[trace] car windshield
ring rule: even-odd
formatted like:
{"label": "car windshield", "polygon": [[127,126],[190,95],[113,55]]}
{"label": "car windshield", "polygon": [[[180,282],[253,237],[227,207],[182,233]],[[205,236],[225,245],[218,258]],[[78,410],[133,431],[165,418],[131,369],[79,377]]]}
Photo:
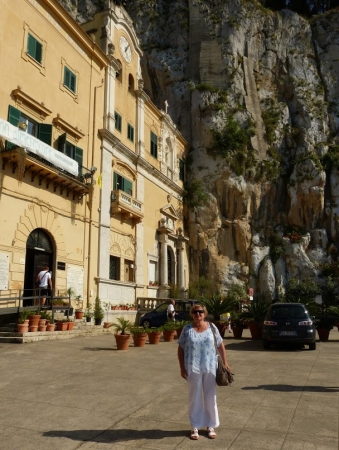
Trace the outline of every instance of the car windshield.
{"label": "car windshield", "polygon": [[273,308],[272,309],[271,314],[271,318],[274,319],[284,319],[288,318],[292,319],[294,318],[299,319],[303,319],[308,317],[307,313],[304,308],[303,306],[296,305],[290,306],[292,305],[288,306],[281,306]]}

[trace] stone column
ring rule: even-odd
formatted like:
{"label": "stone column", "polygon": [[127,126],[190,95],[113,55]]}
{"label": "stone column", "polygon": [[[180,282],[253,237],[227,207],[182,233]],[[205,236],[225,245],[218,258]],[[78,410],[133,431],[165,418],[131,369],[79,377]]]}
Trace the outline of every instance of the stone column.
{"label": "stone column", "polygon": [[165,223],[165,219],[162,217],[160,226],[158,229],[159,236],[158,240],[160,244],[160,268],[159,272],[160,278],[159,290],[158,293],[160,297],[167,297],[168,289],[169,289],[168,282],[168,268],[167,253],[168,231]]}
{"label": "stone column", "polygon": [[184,256],[185,242],[185,238],[182,233],[183,231],[181,227],[178,230],[179,234],[178,239],[176,245],[178,252],[178,286],[180,294],[180,298],[184,298],[185,290],[184,269]]}

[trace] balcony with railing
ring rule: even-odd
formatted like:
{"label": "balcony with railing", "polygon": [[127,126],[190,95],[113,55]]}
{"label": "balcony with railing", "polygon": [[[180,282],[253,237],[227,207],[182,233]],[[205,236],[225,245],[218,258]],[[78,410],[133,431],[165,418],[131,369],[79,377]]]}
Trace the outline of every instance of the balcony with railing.
{"label": "balcony with railing", "polygon": [[138,200],[125,192],[120,190],[115,190],[111,192],[111,215],[121,214],[123,218],[128,218],[132,219],[137,222],[141,222],[144,216],[144,208],[143,203]]}
{"label": "balcony with railing", "polygon": [[65,190],[67,197],[72,196],[73,199],[80,199],[90,192],[93,181],[93,177],[94,171],[86,168],[79,165],[79,171],[80,175],[77,176],[57,166],[46,159],[39,156],[27,150],[14,145],[11,149],[0,148],[0,156],[3,171],[7,167],[11,168],[12,173],[16,175],[19,181],[29,180],[31,182],[38,180],[40,186],[44,185],[47,189],[52,188],[54,192],[58,192],[62,195]]}

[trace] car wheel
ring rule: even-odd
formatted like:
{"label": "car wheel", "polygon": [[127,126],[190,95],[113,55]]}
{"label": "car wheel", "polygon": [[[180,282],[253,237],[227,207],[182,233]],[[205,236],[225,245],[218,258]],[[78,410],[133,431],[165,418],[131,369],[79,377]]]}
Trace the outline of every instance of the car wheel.
{"label": "car wheel", "polygon": [[309,350],[316,350],[316,342],[315,342],[311,344],[309,344]]}
{"label": "car wheel", "polygon": [[263,348],[267,350],[270,349],[270,345],[269,340],[268,342],[265,338],[263,341]]}
{"label": "car wheel", "polygon": [[142,326],[145,328],[151,328],[151,322],[149,320],[145,320],[144,322],[143,320]]}

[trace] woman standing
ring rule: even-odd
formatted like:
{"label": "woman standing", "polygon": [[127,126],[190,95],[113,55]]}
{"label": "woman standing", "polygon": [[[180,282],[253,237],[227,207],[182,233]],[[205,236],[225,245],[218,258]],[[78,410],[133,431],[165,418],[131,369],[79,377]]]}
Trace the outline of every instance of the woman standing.
{"label": "woman standing", "polygon": [[226,359],[226,353],[221,336],[214,324],[204,321],[207,314],[205,306],[198,304],[194,304],[191,309],[190,314],[193,319],[193,323],[186,326],[181,333],[178,343],[178,356],[182,378],[186,379],[188,383],[188,402],[189,418],[191,425],[191,439],[196,440],[199,438],[198,428],[207,427],[208,436],[211,440],[217,437],[213,427],[219,427],[219,418],[216,400],[216,379],[217,357],[214,342],[213,332],[215,335],[218,349],[225,366],[229,368]]}

